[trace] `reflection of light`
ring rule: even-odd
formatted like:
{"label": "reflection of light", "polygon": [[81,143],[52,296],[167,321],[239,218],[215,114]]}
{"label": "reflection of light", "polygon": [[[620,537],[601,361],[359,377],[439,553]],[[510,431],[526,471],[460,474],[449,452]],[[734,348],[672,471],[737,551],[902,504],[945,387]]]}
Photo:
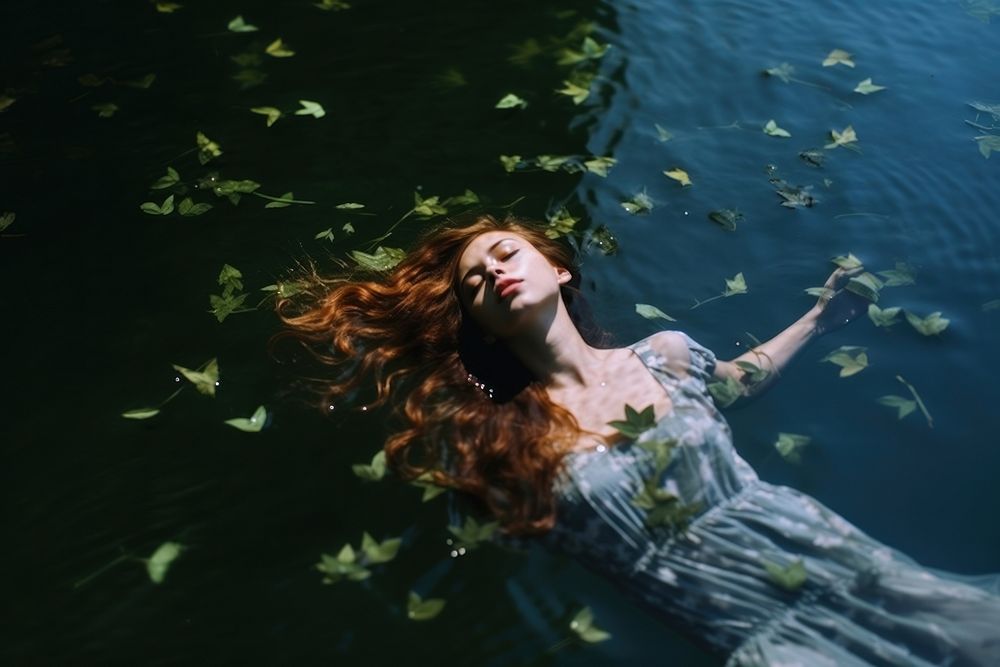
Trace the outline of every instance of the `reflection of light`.
{"label": "reflection of light", "polygon": [[332,404],[331,403],[328,407],[330,411],[333,411],[335,408],[336,407]]}
{"label": "reflection of light", "polygon": [[175,382],[181,382],[180,377],[176,377],[175,375]]}

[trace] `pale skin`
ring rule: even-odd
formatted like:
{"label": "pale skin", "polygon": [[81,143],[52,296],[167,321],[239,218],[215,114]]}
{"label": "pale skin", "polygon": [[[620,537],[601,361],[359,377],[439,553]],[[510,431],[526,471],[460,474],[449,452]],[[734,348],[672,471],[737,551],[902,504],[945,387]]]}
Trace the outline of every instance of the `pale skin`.
{"label": "pale skin", "polygon": [[[483,233],[471,241],[459,259],[456,289],[465,308],[488,335],[504,340],[513,352],[541,382],[552,400],[569,411],[588,435],[580,439],[577,448],[591,448],[599,441],[611,442],[617,434],[607,423],[622,418],[625,404],[641,409],[652,403],[656,420],[673,410],[669,394],[629,348],[601,349],[587,345],[572,321],[561,296],[560,286],[569,282],[572,274],[564,268],[555,266],[529,242],[514,232],[497,231]],[[859,302],[839,289],[854,272],[836,269],[824,284],[831,289],[805,314],[775,336],[732,360],[718,360],[714,373],[716,378],[743,381],[745,373],[735,362],[746,361],[770,371],[766,379],[746,388],[746,395],[757,394],[773,382],[792,359],[810,340],[849,320],[860,312]],[[650,342],[680,376],[688,372],[689,354],[685,340],[673,332],[659,332]]]}

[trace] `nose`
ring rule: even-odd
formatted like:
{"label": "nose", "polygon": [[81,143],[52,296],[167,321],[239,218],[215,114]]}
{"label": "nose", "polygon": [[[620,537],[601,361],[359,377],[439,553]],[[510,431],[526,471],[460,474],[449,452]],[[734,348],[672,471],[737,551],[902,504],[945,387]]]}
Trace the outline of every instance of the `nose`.
{"label": "nose", "polygon": [[500,262],[495,260],[491,260],[487,266],[487,274],[492,277],[494,281],[500,276],[504,274],[505,272]]}

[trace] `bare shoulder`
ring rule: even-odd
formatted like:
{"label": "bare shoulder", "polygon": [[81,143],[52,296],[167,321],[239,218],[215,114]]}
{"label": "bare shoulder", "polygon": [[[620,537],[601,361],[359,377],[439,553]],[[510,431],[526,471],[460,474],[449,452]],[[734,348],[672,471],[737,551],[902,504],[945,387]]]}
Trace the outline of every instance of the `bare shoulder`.
{"label": "bare shoulder", "polygon": [[687,374],[690,367],[690,352],[686,338],[678,331],[660,331],[649,338],[649,345],[656,353],[666,358],[668,366],[678,374]]}

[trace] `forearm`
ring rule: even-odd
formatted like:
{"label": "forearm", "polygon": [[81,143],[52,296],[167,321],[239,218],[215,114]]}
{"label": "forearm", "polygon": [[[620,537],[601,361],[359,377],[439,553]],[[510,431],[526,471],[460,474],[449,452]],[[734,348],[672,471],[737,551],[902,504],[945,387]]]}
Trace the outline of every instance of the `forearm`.
{"label": "forearm", "polygon": [[734,371],[740,374],[736,379],[744,384],[744,395],[749,397],[762,392],[779,377],[793,357],[810,341],[818,335],[817,320],[819,312],[815,307],[772,338],[735,358],[729,363],[748,362],[766,371],[766,376],[756,382],[750,382],[746,372],[733,365]]}

